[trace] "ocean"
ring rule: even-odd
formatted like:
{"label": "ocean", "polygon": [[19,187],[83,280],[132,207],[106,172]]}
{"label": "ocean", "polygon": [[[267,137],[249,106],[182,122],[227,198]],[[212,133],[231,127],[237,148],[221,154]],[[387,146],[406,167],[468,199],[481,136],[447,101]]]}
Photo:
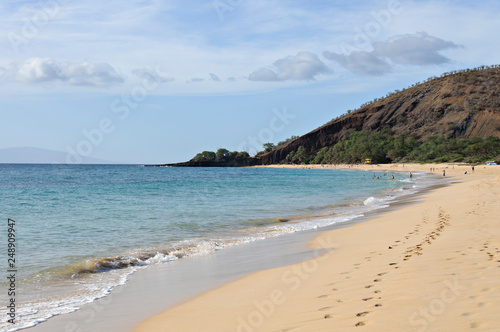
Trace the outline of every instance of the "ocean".
{"label": "ocean", "polygon": [[[13,331],[38,324],[54,316],[75,311],[83,305],[108,295],[116,286],[125,284],[131,273],[155,264],[172,264],[185,257],[206,255],[226,248],[287,234],[348,222],[376,209],[381,209],[400,197],[411,194],[433,183],[433,179],[423,173],[415,174],[411,180],[406,173],[379,171],[360,171],[321,169],[241,168],[191,168],[145,167],[138,165],[58,165],[2,164],[0,168],[0,216],[5,226],[1,228],[1,239],[6,249],[8,242],[8,218],[15,221],[16,325],[7,322],[8,307],[3,302],[0,309],[0,331]],[[0,286],[4,294],[9,287],[9,281],[3,277]],[[7,251],[5,251],[4,271],[9,270]]]}

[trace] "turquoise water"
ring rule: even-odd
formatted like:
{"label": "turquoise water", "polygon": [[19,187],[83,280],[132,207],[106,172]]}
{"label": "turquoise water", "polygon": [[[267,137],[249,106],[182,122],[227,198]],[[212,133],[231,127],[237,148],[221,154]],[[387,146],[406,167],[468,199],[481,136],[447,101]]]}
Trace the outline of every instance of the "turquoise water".
{"label": "turquoise water", "polygon": [[[244,243],[348,221],[368,211],[386,206],[387,202],[414,190],[415,182],[408,180],[406,174],[322,169],[210,168],[155,168],[126,165],[0,165],[0,218],[7,222],[7,217],[16,220],[16,234],[18,278],[21,305],[18,312],[19,327],[33,325],[54,315],[73,311],[81,305],[106,295],[117,285],[125,283],[128,275],[140,268],[172,261],[191,255],[201,255]],[[7,243],[6,228],[2,228],[2,239]],[[2,322],[1,330],[9,327]],[[416,174],[414,181],[424,176]]]}

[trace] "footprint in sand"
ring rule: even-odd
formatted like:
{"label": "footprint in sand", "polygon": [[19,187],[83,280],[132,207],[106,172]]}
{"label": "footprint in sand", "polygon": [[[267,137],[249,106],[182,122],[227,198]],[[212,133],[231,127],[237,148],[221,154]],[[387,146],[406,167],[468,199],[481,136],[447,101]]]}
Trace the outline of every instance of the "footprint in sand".
{"label": "footprint in sand", "polygon": [[389,272],[382,272],[384,273],[379,273],[376,275],[381,276],[382,276],[388,273]]}
{"label": "footprint in sand", "polygon": [[374,307],[380,307],[383,305],[379,303],[378,303],[374,305],[376,306]]}
{"label": "footprint in sand", "polygon": [[332,308],[333,307],[324,307],[317,310],[321,311],[326,311]]}
{"label": "footprint in sand", "polygon": [[374,293],[376,294],[381,293],[381,290],[375,290]]}
{"label": "footprint in sand", "polygon": [[367,288],[367,289],[375,286],[373,285],[368,285],[364,287]]}
{"label": "footprint in sand", "polygon": [[476,322],[471,322],[473,323],[470,323],[469,327],[472,328],[476,328],[480,327],[480,324]]}
{"label": "footprint in sand", "polygon": [[333,318],[333,315],[332,314],[328,314],[323,317],[326,319]]}
{"label": "footprint in sand", "polygon": [[366,325],[366,323],[362,321],[358,322],[355,326],[357,327]]}
{"label": "footprint in sand", "polygon": [[396,263],[390,263],[389,265],[391,266],[396,265],[398,264]]}
{"label": "footprint in sand", "polygon": [[363,317],[370,313],[371,312],[366,311],[365,312],[361,312],[356,314],[357,317]]}
{"label": "footprint in sand", "polygon": [[365,301],[365,302],[373,299],[373,297],[368,297],[370,298],[364,298],[363,301]]}
{"label": "footprint in sand", "polygon": [[321,295],[317,298],[326,298],[330,296],[326,294],[325,295]]}
{"label": "footprint in sand", "polygon": [[383,279],[374,279],[374,282],[379,282]]}

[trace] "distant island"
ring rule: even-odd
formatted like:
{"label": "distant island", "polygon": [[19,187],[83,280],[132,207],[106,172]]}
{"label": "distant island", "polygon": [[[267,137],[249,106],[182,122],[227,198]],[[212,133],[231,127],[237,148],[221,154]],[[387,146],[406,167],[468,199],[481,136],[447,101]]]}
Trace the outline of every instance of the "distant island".
{"label": "distant island", "polygon": [[88,157],[83,157],[74,153],[65,152],[33,147],[19,147],[15,148],[8,148],[0,149],[0,164],[118,164],[118,162]]}
{"label": "distant island", "polygon": [[391,92],[385,96],[365,103],[355,110],[350,110],[320,127],[300,137],[296,136],[276,144],[270,142],[263,145],[263,150],[252,157],[246,152],[231,152],[225,149],[201,152],[188,162],[147,166],[229,167],[280,164],[309,164],[362,163],[368,159],[374,163],[415,162],[457,162],[478,163],[491,159],[500,160],[500,65],[492,65],[444,73],[439,77],[431,77],[424,82],[418,82],[404,89]]}

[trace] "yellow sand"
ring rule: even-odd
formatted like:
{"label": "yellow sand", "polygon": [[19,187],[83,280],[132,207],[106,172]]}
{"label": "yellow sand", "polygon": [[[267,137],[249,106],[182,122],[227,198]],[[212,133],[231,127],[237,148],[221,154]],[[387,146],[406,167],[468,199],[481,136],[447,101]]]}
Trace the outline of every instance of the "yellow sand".
{"label": "yellow sand", "polygon": [[368,166],[355,167],[407,171],[429,171],[433,166],[440,175],[445,166],[447,177],[453,177],[453,185],[438,189],[422,196],[417,203],[382,215],[372,220],[346,228],[323,233],[310,244],[314,248],[332,248],[328,252],[310,261],[290,266],[259,272],[209,292],[149,319],[137,327],[136,331],[366,331],[494,331],[500,330],[500,166],[476,166],[473,175],[470,166],[434,165]]}

